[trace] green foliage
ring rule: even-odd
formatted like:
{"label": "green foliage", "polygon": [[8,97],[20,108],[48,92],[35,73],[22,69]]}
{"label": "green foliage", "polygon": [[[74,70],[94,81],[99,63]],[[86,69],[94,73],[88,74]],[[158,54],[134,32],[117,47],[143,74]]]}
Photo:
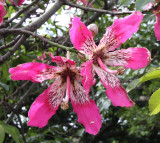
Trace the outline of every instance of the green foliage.
{"label": "green foliage", "polygon": [[0,143],[3,143],[5,137],[5,133],[4,129],[0,124]]}
{"label": "green foliage", "polygon": [[158,113],[159,111],[160,113],[160,89],[159,89],[153,93],[149,101],[149,105],[150,115],[154,115]]}
{"label": "green foliage", "polygon": [[[9,68],[17,66],[19,64],[36,61],[37,62],[42,62],[42,61],[37,58],[42,55],[46,51],[47,58],[43,62],[55,66],[55,64],[51,62],[48,52],[52,52],[56,56],[66,56],[66,51],[55,46],[49,44],[31,36],[26,39],[23,43],[5,63],[0,66],[0,104],[0,120],[6,122],[10,116],[11,112],[18,113],[22,121],[22,126],[16,115],[13,117],[9,124],[11,125],[0,122],[0,142],[11,143],[18,142],[16,143],[22,142],[20,131],[24,132],[24,137],[27,143],[90,143],[122,143],[150,143],[151,141],[154,143],[158,143],[160,139],[160,126],[159,122],[160,118],[159,114],[152,116],[149,115],[148,106],[148,100],[151,94],[153,94],[150,100],[149,105],[150,114],[155,115],[159,110],[159,96],[158,92],[160,87],[160,82],[159,78],[160,74],[159,70],[160,64],[160,44],[156,39],[154,33],[154,24],[156,18],[152,11],[145,13],[145,15],[138,32],[135,34],[123,44],[121,45],[120,49],[126,49],[130,47],[146,47],[151,51],[152,59],[151,63],[145,68],[137,70],[126,69],[124,75],[118,76],[122,85],[129,93],[130,98],[135,102],[135,106],[131,108],[126,108],[114,107],[106,96],[105,89],[99,78],[95,75],[97,81],[89,94],[90,98],[94,100],[99,108],[102,118],[102,127],[98,135],[94,136],[85,132],[84,126],[77,122],[77,116],[73,111],[71,103],[69,109],[64,111],[59,108],[54,116],[49,120],[48,124],[44,128],[30,127],[27,125],[28,119],[28,112],[31,106],[31,105],[38,96],[53,83],[54,79],[50,81],[47,80],[41,83],[36,83],[36,86],[26,99],[19,104],[20,108],[16,111],[12,110],[17,106],[19,101],[25,94],[31,86],[31,82],[27,83],[24,87],[20,87],[27,81],[12,81],[8,72]],[[72,15],[81,17],[83,22],[88,22],[95,12],[89,12],[73,8],[63,5],[56,13],[55,15],[48,20],[35,32],[43,37],[55,42],[69,47],[73,47],[69,39],[68,26],[67,20],[65,22],[66,15]],[[7,25],[7,28],[12,28],[18,24],[21,20],[25,19],[21,25],[16,28],[21,28],[25,27],[46,12],[46,8],[55,2],[54,0],[39,0],[36,4],[29,9],[24,11],[21,15],[12,22]],[[155,2],[152,0],[137,0],[135,5],[134,0],[121,0],[120,5],[114,3],[113,7],[106,7],[113,0],[96,0],[92,7],[99,9],[104,8],[111,11],[116,8],[119,12],[123,11],[127,8],[128,11],[133,11],[136,9],[143,10],[148,2]],[[99,31],[94,39],[97,45],[98,45],[106,30],[106,28],[112,25],[115,19],[119,18],[115,15],[104,14],[94,17],[92,23],[96,23],[98,25]],[[19,7],[18,7],[8,2],[5,6],[7,13],[4,20],[4,23],[16,14],[18,10],[22,10],[29,2]],[[0,46],[4,45],[12,41],[17,35],[7,35],[0,40]],[[71,57],[79,67],[83,62],[77,57],[77,54],[71,52]],[[4,55],[14,47],[12,46],[0,51],[0,56]],[[31,12],[31,11],[26,15],[28,11],[36,7],[40,8]],[[127,15],[123,14],[119,16],[121,18]],[[65,14],[64,18],[58,16]],[[60,18],[64,20],[59,22]],[[12,95],[15,91],[17,94]]]}
{"label": "green foliage", "polygon": [[133,3],[133,0],[121,0],[121,1],[120,5],[123,6],[127,6]]}
{"label": "green foliage", "polygon": [[131,91],[132,90],[138,86],[139,85],[146,81],[153,79],[155,79],[160,78],[160,68],[152,68],[146,73],[148,74],[146,74],[139,79],[135,79],[130,83],[128,84],[127,88],[127,92]]}
{"label": "green foliage", "polygon": [[156,1],[154,0],[136,0],[135,6],[136,10],[141,11],[146,7],[148,3],[152,2],[152,3]]}
{"label": "green foliage", "polygon": [[20,134],[19,130],[15,127],[4,123],[1,121],[0,122],[0,135],[2,138],[2,143],[3,141],[5,136],[4,132],[10,134],[16,143],[20,143],[21,141]]}

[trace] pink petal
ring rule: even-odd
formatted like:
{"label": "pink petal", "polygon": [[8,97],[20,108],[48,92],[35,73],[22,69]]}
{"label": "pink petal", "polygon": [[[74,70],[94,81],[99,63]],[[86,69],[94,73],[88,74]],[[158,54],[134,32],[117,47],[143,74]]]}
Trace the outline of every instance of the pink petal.
{"label": "pink petal", "polygon": [[93,86],[94,85],[96,81],[93,77],[92,68],[92,62],[94,61],[90,60],[92,61],[88,61],[82,64],[81,66],[83,67],[81,71],[81,75],[83,76],[83,80],[81,81],[83,86],[86,91],[86,94],[88,94],[90,90],[91,86]]}
{"label": "pink petal", "polygon": [[19,6],[26,0],[19,0],[17,5]]}
{"label": "pink petal", "polygon": [[[155,29],[155,35],[158,41],[159,40],[160,42],[160,4],[157,9],[158,10],[153,11],[157,14],[155,14],[156,16],[156,21],[154,31]],[[159,13],[156,13],[157,12]]]}
{"label": "pink petal", "polygon": [[106,93],[108,98],[111,100],[113,105],[115,106],[128,107],[132,107],[134,104],[130,99],[127,94],[125,90],[123,89],[119,80],[114,74],[111,74],[106,72],[99,67],[95,65],[93,65],[93,67],[96,72],[100,78],[102,83],[106,89]]}
{"label": "pink petal", "polygon": [[10,68],[9,71],[10,75],[11,73],[11,78],[14,80],[31,80],[33,82],[42,82],[47,79],[52,79],[56,76],[55,75],[54,73],[60,68],[52,66],[41,63],[35,62],[31,63],[27,63],[19,65],[18,66],[14,68]]}
{"label": "pink petal", "polygon": [[115,52],[110,52],[107,54],[107,58],[105,59],[105,63],[106,65],[115,66],[124,66],[126,68],[132,68],[134,70],[145,67],[146,66],[149,64],[151,57],[151,55],[149,51],[148,50],[148,49],[140,47],[136,47],[138,48],[131,48],[119,50],[113,51]]}
{"label": "pink petal", "polygon": [[28,114],[30,121],[29,119],[28,125],[31,126],[35,126],[41,128],[47,125],[48,121],[56,112],[56,111],[61,103],[63,99],[64,93],[65,95],[65,90],[66,84],[61,85],[61,80],[57,78],[53,84],[40,95],[36,98],[34,102],[31,106]]}
{"label": "pink petal", "polygon": [[40,59],[42,61],[44,61],[46,57],[46,52],[45,52],[40,56],[37,58]]}
{"label": "pink petal", "polygon": [[149,2],[143,10],[150,10],[154,4],[155,3],[150,2],[150,4]]}
{"label": "pink petal", "polygon": [[106,92],[107,96],[112,102],[113,105],[116,106],[126,107],[130,107],[134,106],[134,102],[132,101],[131,100],[124,89],[120,84],[119,86],[111,87],[112,86],[107,86]]}
{"label": "pink petal", "polygon": [[93,39],[93,37],[91,33],[88,29],[82,21],[81,23],[81,19],[77,17],[75,17],[72,22],[72,26],[73,25],[70,31],[70,34],[71,40],[73,44],[77,50],[83,50],[87,55],[91,56],[93,52],[93,51],[96,47],[95,43]]}
{"label": "pink petal", "polygon": [[68,65],[70,67],[71,66],[75,66],[75,62],[71,60],[61,56],[53,56],[50,52],[49,54],[52,60],[52,62],[56,62],[56,64],[61,66]]}
{"label": "pink petal", "polygon": [[101,127],[101,116],[98,108],[93,100],[89,99],[88,95],[86,95],[84,90],[82,86],[77,82],[79,81],[74,81],[74,85],[71,85],[71,90],[70,95],[73,108],[75,113],[77,113],[78,117],[78,122],[84,125],[86,132],[90,133],[91,134],[96,135]]}
{"label": "pink petal", "polygon": [[100,48],[102,47],[106,47],[107,49],[107,51],[112,51],[117,48],[123,43],[126,42],[127,39],[131,37],[133,33],[137,32],[139,28],[139,26],[143,18],[143,16],[141,12],[136,11],[129,15],[123,18],[117,19],[114,21],[113,25],[107,28],[103,38],[102,38],[98,47]]}
{"label": "pink petal", "polygon": [[3,3],[0,2],[0,26],[2,24],[4,16],[6,15],[6,13]]}

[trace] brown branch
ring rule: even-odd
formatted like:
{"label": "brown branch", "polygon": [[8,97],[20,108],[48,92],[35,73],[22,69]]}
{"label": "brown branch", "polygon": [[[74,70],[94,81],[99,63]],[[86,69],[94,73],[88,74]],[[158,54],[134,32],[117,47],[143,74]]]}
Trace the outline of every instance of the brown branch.
{"label": "brown branch", "polygon": [[[25,30],[34,31],[39,28],[40,28],[42,24],[44,24],[54,13],[55,15],[55,11],[56,13],[58,9],[62,7],[61,6],[65,3],[64,2],[63,0],[57,0],[53,6],[40,17],[36,20],[30,24],[26,27],[24,28]],[[0,65],[4,63],[19,47],[20,49],[20,47],[25,40],[26,40],[28,36],[23,35],[14,46],[13,48],[4,55],[0,57]]]}
{"label": "brown branch", "polygon": [[19,17],[23,12],[27,10],[35,4],[39,2],[39,0],[36,0],[32,2],[32,3],[21,9],[16,13],[16,15],[11,18],[0,26],[0,28],[2,28],[7,27],[9,23],[10,23],[15,19]]}
{"label": "brown branch", "polygon": [[1,46],[0,47],[0,51],[10,47],[14,45],[20,38],[21,36],[20,35],[18,36],[13,40],[5,45]]}
{"label": "brown branch", "polygon": [[69,2],[65,0],[63,1],[65,1],[65,5],[72,6],[70,7],[74,7],[87,11],[96,12],[105,14],[118,15],[130,14],[134,12],[133,11],[119,12],[115,12],[108,10],[99,9],[86,7],[72,3],[73,2]]}
{"label": "brown branch", "polygon": [[[32,84],[28,90],[27,89],[27,93],[26,91],[25,93],[15,106],[13,110],[17,113],[18,111],[23,105],[30,94],[35,88],[35,85],[37,84],[33,83]],[[13,111],[8,119],[7,119],[6,123],[9,124],[14,116],[15,113]]]}

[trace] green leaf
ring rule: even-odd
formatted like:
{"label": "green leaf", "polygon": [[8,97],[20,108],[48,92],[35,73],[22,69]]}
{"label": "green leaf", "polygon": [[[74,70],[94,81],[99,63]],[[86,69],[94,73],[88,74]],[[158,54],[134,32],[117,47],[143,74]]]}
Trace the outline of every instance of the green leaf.
{"label": "green leaf", "polygon": [[120,5],[123,6],[127,6],[131,4],[132,4],[133,0],[121,0],[121,1]]}
{"label": "green leaf", "polygon": [[156,18],[154,13],[150,14],[146,14],[143,19],[145,21],[150,21]]}
{"label": "green leaf", "polygon": [[139,83],[142,83],[149,80],[156,78],[160,78],[160,67],[156,69],[145,75],[141,77]]}
{"label": "green leaf", "polygon": [[150,115],[153,115],[158,113],[159,111],[160,113],[160,89],[159,89],[153,93],[149,101],[149,105]]}
{"label": "green leaf", "polygon": [[148,3],[156,1],[154,0],[136,0],[135,6],[136,8],[136,10],[141,11],[146,7]]}
{"label": "green leaf", "polygon": [[139,83],[139,80],[141,79],[136,79],[134,80],[130,83],[128,85],[126,89],[127,93],[128,92],[135,88],[135,86],[136,88]]}
{"label": "green leaf", "polygon": [[1,82],[0,83],[1,88],[2,87],[7,91],[9,91],[9,86],[8,85]]}
{"label": "green leaf", "polygon": [[5,136],[4,128],[0,125],[0,143],[3,143]]}
{"label": "green leaf", "polygon": [[11,135],[14,140],[16,143],[20,143],[21,141],[20,134],[19,130],[15,127],[4,123],[1,121],[0,120],[0,125],[3,127],[5,132]]}

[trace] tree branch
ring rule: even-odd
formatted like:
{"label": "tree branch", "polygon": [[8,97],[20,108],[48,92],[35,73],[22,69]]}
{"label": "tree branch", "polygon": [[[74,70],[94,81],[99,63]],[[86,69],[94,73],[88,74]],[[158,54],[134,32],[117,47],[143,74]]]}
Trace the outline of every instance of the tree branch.
{"label": "tree branch", "polygon": [[[64,1],[62,0],[57,0],[53,6],[40,17],[36,20],[30,24],[26,27],[23,29],[27,30],[32,31],[32,32],[41,27],[41,25],[45,23],[54,13],[55,15],[55,13],[64,3]],[[4,55],[0,57],[0,65],[4,63],[19,47],[20,49],[20,47],[25,40],[26,40],[28,36],[23,35],[20,39],[14,46],[13,48]]]}

